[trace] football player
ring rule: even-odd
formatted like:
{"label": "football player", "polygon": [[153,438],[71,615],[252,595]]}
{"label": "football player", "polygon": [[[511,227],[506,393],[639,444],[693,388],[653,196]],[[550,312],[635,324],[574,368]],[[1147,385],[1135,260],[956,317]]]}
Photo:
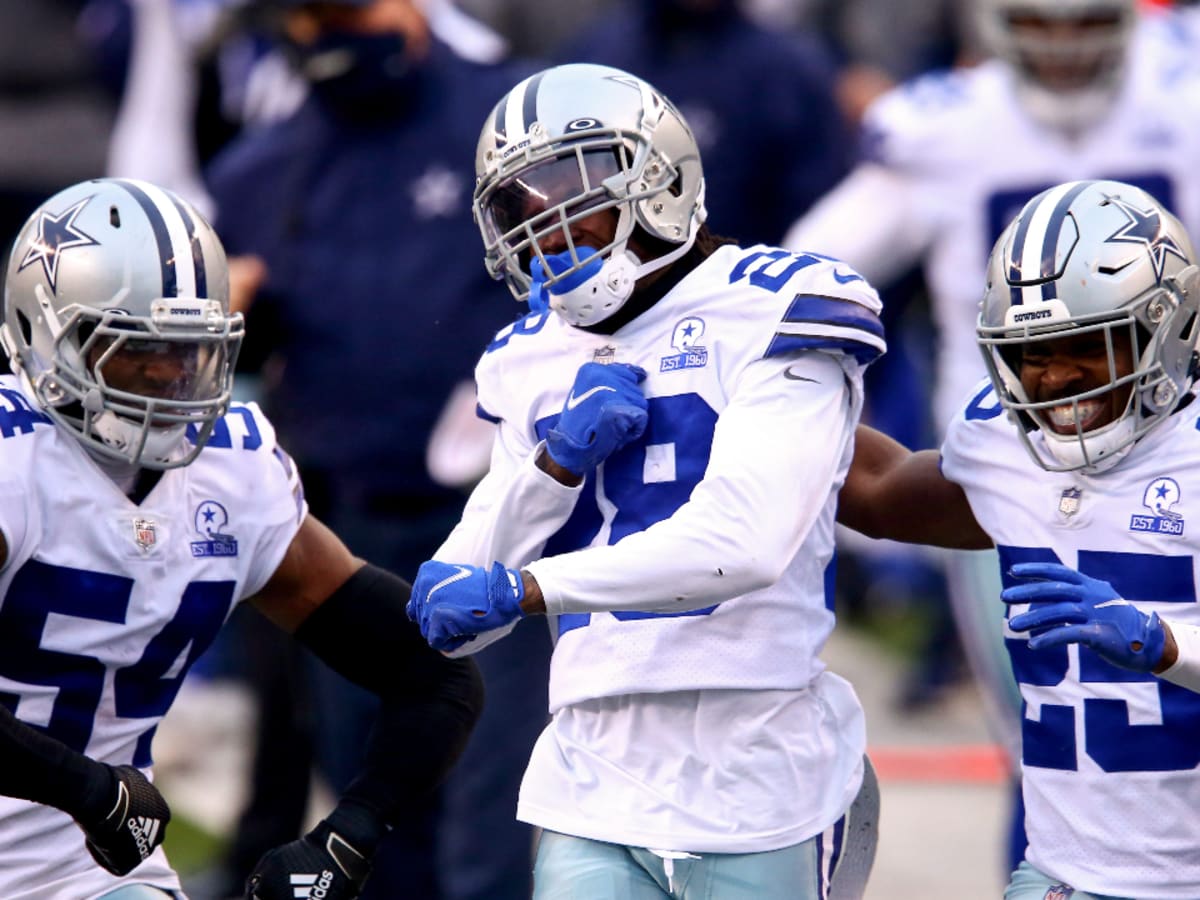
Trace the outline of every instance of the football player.
{"label": "football player", "polygon": [[1200,700],[1194,652],[1179,657],[1168,627],[1190,643],[1200,622],[1196,591],[1199,559],[1195,531],[1186,525],[1193,498],[1200,495],[1200,410],[1193,391],[1199,364],[1200,270],[1184,227],[1159,202],[1137,187],[1107,180],[1058,185],[1029,201],[996,242],[976,331],[990,377],[970,393],[938,451],[911,453],[876,431],[859,429],[855,458],[840,497],[839,520],[871,536],[956,547],[997,547],[1011,619],[995,607],[1022,697],[1022,775],[1028,850],[1011,877],[1006,900],[1036,900],[1056,896],[1181,900],[1200,896],[1200,818]]}
{"label": "football player", "polygon": [[499,424],[491,469],[472,495],[461,523],[418,575],[409,612],[435,648],[471,651],[526,616],[547,614],[556,638],[550,681],[550,722],[534,749],[522,785],[517,816],[543,829],[535,865],[536,897],[670,896],[706,884],[726,898],[825,898],[832,878],[854,897],[874,853],[873,778],[865,761],[863,712],[849,683],[827,670],[818,656],[834,624],[831,591],[834,507],[862,405],[862,370],[885,350],[876,292],[852,269],[819,256],[723,241],[705,226],[704,177],[693,133],[671,102],[645,81],[614,68],[576,63],[548,69],[516,85],[498,104],[478,139],[475,207],[489,267],[532,311],[496,335],[476,370],[481,413]]}
{"label": "football player", "polygon": [[[923,76],[884,95],[869,110],[864,123],[863,159],[846,179],[792,227],[783,244],[791,249],[820,251],[844,259],[880,287],[919,264],[929,296],[935,355],[932,389],[932,430],[941,438],[965,394],[985,372],[973,337],[979,292],[990,250],[1004,227],[1029,199],[1052,185],[1072,180],[1110,178],[1142,187],[1181,218],[1191,234],[1200,233],[1200,182],[1194,160],[1200,156],[1200,89],[1195,66],[1181,66],[1152,14],[1139,18],[1134,0],[973,0],[983,43],[993,56],[977,66]],[[995,557],[990,554],[962,555],[946,562],[949,598],[970,667],[983,688],[992,732],[1009,749],[1015,769],[1019,752],[1019,694],[1008,673],[1001,637],[981,615],[977,597],[997,590]],[[1012,837],[1014,862],[1023,841],[1018,828]]]}
{"label": "football player", "polygon": [[0,339],[16,374],[0,378],[0,696],[7,710],[0,716],[0,896],[54,900],[181,897],[179,881],[160,847],[169,812],[148,778],[152,738],[189,668],[244,598],[341,673],[381,695],[382,709],[363,773],[313,832],[264,856],[249,881],[246,896],[268,900],[301,897],[354,898],[368,873],[373,848],[413,795],[432,787],[461,750],[482,702],[473,666],[433,653],[404,615],[408,584],[356,558],[308,510],[296,471],[258,407],[230,403],[234,363],[243,333],[242,316],[230,314],[224,249],[209,224],[187,202],[146,182],[100,179],[72,186],[44,202],[18,234],[7,271]]}

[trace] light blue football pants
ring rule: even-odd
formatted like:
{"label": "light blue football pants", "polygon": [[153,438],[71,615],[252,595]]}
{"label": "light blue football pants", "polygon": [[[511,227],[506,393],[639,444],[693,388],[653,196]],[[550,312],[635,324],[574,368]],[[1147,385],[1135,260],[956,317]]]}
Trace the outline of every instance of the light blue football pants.
{"label": "light blue football pants", "polygon": [[181,896],[165,890],[145,885],[127,885],[101,896],[100,900],[175,900]]}
{"label": "light blue football pants", "polygon": [[1049,877],[1027,862],[1022,861],[1013,873],[1004,895],[1004,900],[1132,900],[1112,895],[1101,895],[1074,889],[1060,881]]}
{"label": "light blue football pants", "polygon": [[597,841],[546,831],[540,837],[534,871],[534,900],[784,900],[861,900],[874,857],[879,813],[879,790],[874,771],[867,759],[862,789],[847,813],[830,828],[805,842],[773,851],[742,854],[688,854],[682,858],[665,859],[646,849]]}

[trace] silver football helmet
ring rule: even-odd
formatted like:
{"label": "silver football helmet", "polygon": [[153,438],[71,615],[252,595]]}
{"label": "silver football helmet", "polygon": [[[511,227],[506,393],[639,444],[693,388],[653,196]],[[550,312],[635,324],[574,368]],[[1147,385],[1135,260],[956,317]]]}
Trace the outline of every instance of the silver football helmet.
{"label": "silver football helmet", "polygon": [[[1000,401],[1018,423],[1028,451],[1037,463],[1049,471],[1102,470],[1118,462],[1137,440],[1169,416],[1192,386],[1196,374],[1200,303],[1200,274],[1189,239],[1181,223],[1144,190],[1116,181],[1077,181],[1053,187],[1031,200],[1001,235],[992,251],[978,326],[978,340]],[[1028,395],[1021,382],[1022,356],[1041,353],[1037,343],[1082,335],[1098,335],[1097,352],[1107,352],[1107,383],[1070,395],[1040,401]],[[1101,402],[1114,402],[1124,388],[1130,395],[1123,412],[1108,423],[1090,429],[1086,421]],[[1127,342],[1133,359],[1122,362],[1113,348]]]}
{"label": "silver football helmet", "polygon": [[1136,17],[1136,0],[978,0],[980,34],[987,49],[1013,66],[1023,105],[1034,118],[1046,126],[1069,131],[1083,130],[1101,118],[1110,105],[1123,76]]}
{"label": "silver football helmet", "polygon": [[[529,299],[532,308],[547,304],[573,325],[588,326],[611,316],[626,302],[639,278],[676,260],[690,248],[705,217],[703,173],[694,135],[676,108],[648,83],[624,71],[599,65],[572,64],[550,68],[519,83],[498,103],[481,132],[476,155],[476,185],[473,208],[483,236],[486,266],[493,277],[505,280],[518,300]],[[576,241],[572,226],[604,210],[616,210],[616,234],[602,246],[591,247]],[[651,259],[638,259],[629,244],[636,228],[669,246],[666,251]]]}
{"label": "silver football helmet", "polygon": [[51,197],[28,219],[13,246],[6,275],[0,342],[27,391],[55,423],[79,439],[92,452],[147,468],[163,469],[188,464],[204,445],[230,400],[234,365],[243,334],[242,314],[230,315],[228,270],[224,250],[213,229],[193,207],[170,192],[142,181],[103,179],[79,183]]}

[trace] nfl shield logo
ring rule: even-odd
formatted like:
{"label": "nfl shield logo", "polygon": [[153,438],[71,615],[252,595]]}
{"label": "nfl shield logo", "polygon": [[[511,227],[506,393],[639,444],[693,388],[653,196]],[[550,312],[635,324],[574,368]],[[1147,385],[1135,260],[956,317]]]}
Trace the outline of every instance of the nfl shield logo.
{"label": "nfl shield logo", "polygon": [[1045,894],[1044,900],[1068,900],[1074,893],[1074,889],[1065,885],[1054,885]]}
{"label": "nfl shield logo", "polygon": [[156,526],[153,520],[138,518],[133,521],[134,538],[137,545],[142,551],[148,551],[156,544]]}
{"label": "nfl shield logo", "polygon": [[610,345],[595,350],[593,354],[593,361],[602,364],[609,364],[613,362],[615,358],[616,348]]}
{"label": "nfl shield logo", "polygon": [[[1058,508],[1061,514],[1068,517],[1074,515],[1080,507],[1081,489],[1072,487],[1064,490],[1061,495]],[[1047,900],[1056,900],[1056,898],[1047,896]]]}

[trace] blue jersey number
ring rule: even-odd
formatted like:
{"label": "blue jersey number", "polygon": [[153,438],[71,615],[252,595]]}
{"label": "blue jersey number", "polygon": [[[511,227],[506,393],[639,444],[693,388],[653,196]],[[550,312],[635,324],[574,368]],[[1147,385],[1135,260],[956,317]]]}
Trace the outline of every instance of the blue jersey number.
{"label": "blue jersey number", "polygon": [[[1188,770],[1200,765],[1200,695],[1151,676],[1114,667],[1086,647],[1079,646],[1080,680],[1103,696],[1083,698],[1083,750],[1106,772]],[[1086,574],[1109,581],[1122,596],[1133,601],[1192,603],[1197,602],[1191,557],[1109,552],[1079,551],[1078,568]],[[1037,722],[1023,715],[1023,758],[1027,765],[1064,770],[1077,770],[1076,707],[1043,701]],[[1016,680],[1032,694],[1057,686],[1068,673],[1069,656],[1067,646],[1031,651],[1025,638],[1006,639]],[[1049,549],[999,546],[1001,572],[1005,588],[1015,582],[1006,574],[1013,563],[1031,561],[1060,561]],[[1161,723],[1131,724],[1128,704],[1121,694],[1136,691],[1158,696]],[[1099,685],[1124,685],[1108,692]]]}
{"label": "blue jersey number", "polygon": [[[604,464],[603,500],[615,509],[610,524],[609,544],[671,516],[686,501],[703,476],[708,461],[717,414],[698,394],[691,393],[648,399],[648,424],[643,436],[612,455]],[[572,551],[589,545],[604,524],[594,473],[589,473],[590,490],[584,492],[567,522],[546,544],[545,555]],[[714,607],[682,613],[616,612],[616,618],[626,620],[669,615],[707,615]],[[567,614],[559,617],[559,634],[589,624],[590,614]],[[536,435],[542,440],[560,417],[556,414],[536,423]]]}
{"label": "blue jersey number", "polygon": [[[241,440],[242,450],[257,450],[262,444],[261,434],[252,412],[249,408],[242,406],[232,406],[226,415],[216,421],[206,447],[230,449],[234,446],[233,437],[229,424],[230,418],[236,416],[244,422],[245,433]],[[198,430],[194,424],[187,427],[187,437],[194,444],[198,438]]]}
{"label": "blue jersey number", "polygon": [[21,434],[30,434],[38,424],[52,426],[53,422],[48,416],[32,406],[19,391],[0,387],[0,438],[6,438]]}
{"label": "blue jersey number", "polygon": [[[47,621],[52,615],[122,625],[125,621],[135,581],[123,576],[47,564],[32,559],[17,572],[0,608],[0,676],[17,682],[54,688],[58,690],[46,726],[36,726],[78,752],[84,752],[92,733],[106,677],[106,665],[92,656],[42,647]],[[234,581],[199,581],[188,584],[174,617],[149,642],[139,660],[114,672],[115,715],[127,718],[156,718],[165,713],[175,698],[187,670],[214,639],[231,605],[235,585]],[[139,739],[132,764],[144,767],[151,764],[150,745],[155,728],[151,726]],[[0,690],[0,701],[15,713],[19,696]]]}

